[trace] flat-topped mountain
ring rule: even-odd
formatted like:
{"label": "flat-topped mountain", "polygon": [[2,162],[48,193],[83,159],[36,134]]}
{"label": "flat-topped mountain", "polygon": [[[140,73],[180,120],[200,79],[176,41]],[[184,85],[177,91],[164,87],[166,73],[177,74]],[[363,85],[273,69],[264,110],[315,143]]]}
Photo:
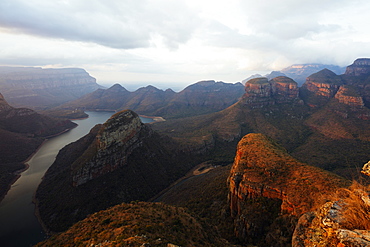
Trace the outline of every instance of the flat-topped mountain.
{"label": "flat-topped mountain", "polygon": [[182,151],[174,141],[155,132],[147,125],[142,124],[137,114],[129,110],[125,110],[115,114],[102,125],[96,125],[89,134],[79,140],[64,147],[59,153],[55,161],[46,173],[36,192],[36,199],[39,216],[46,228],[54,232],[64,230],[72,224],[92,213],[123,202],[129,202],[137,200],[147,200],[164,189],[181,176],[197,162],[196,156],[190,157]]}
{"label": "flat-topped mountain", "polygon": [[164,91],[151,86],[144,87],[132,92],[127,91],[125,88],[118,84],[114,85],[108,89],[100,89],[81,98],[63,105],[58,108],[60,109],[102,110],[112,110],[114,111],[126,109],[131,109],[139,114],[153,116],[161,116],[167,118],[176,118],[204,114],[221,110],[235,103],[243,94],[243,85],[239,83],[227,83],[211,81],[201,81],[187,87],[179,93],[176,93],[170,89]]}
{"label": "flat-topped mountain", "polygon": [[77,125],[68,120],[59,120],[42,115],[30,109],[24,108],[15,108],[9,105],[2,95],[0,93],[0,185],[0,198],[2,199],[9,187],[12,181],[18,176],[16,172],[25,168],[24,162],[32,153],[36,151],[38,147],[48,136],[52,136],[67,130],[76,126]]}
{"label": "flat-topped mountain", "polygon": [[345,73],[346,75],[355,76],[369,75],[370,73],[370,59],[368,58],[358,58],[360,59],[356,59],[353,64],[347,67]]}
{"label": "flat-topped mountain", "polygon": [[53,69],[45,69],[33,67],[0,67],[0,90],[10,104],[19,107],[27,107],[39,110],[58,105],[78,98],[99,88],[100,86],[96,83],[96,79],[90,76],[85,70],[77,68]]}

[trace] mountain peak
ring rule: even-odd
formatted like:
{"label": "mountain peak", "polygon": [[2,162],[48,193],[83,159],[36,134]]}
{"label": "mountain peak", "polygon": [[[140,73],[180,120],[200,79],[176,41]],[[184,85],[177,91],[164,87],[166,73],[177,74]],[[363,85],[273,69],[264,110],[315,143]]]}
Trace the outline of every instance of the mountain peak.
{"label": "mountain peak", "polygon": [[73,182],[74,186],[79,186],[91,180],[113,171],[122,166],[126,163],[126,159],[133,150],[140,145],[140,139],[138,138],[138,134],[143,126],[138,115],[130,110],[125,110],[115,114],[102,125],[94,142],[81,156],[81,157],[72,164]]}
{"label": "mountain peak", "polygon": [[125,88],[121,85],[117,83],[115,84],[108,89],[108,90],[113,91],[113,90],[116,91],[127,91],[126,88]]}

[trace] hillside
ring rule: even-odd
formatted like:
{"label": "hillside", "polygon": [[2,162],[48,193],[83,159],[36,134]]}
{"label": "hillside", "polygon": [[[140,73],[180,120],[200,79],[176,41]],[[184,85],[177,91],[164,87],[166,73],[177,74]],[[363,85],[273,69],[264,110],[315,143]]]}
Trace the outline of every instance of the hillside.
{"label": "hillside", "polygon": [[170,246],[174,247],[179,246],[227,246],[227,242],[223,240],[213,233],[211,229],[204,228],[197,220],[196,218],[187,213],[185,209],[171,206],[159,203],[153,203],[137,202],[139,203],[121,204],[100,212],[93,214],[72,226],[69,230],[63,233],[56,235],[45,241],[36,245],[37,247],[46,246],[131,246]]}
{"label": "hillside", "polygon": [[[273,79],[261,78],[252,79],[245,84],[245,93],[237,103],[219,112],[201,116],[168,121],[154,124],[153,128],[159,132],[170,136],[187,144],[191,143],[194,149],[202,149],[206,147],[213,150],[212,158],[217,157],[229,163],[232,158],[233,147],[242,136],[251,132],[262,133],[275,140],[281,145],[285,147],[292,156],[304,162],[345,175],[349,178],[357,173],[357,168],[367,162],[370,149],[370,111],[368,107],[369,87],[369,74],[352,75],[346,74],[339,76],[329,70],[325,69],[308,77],[305,83],[301,88],[297,88],[297,83],[286,77],[277,77]],[[364,71],[364,60],[360,68]]]}
{"label": "hillside", "polygon": [[211,81],[201,81],[187,87],[179,93],[176,93],[170,89],[164,91],[151,86],[144,87],[132,92],[127,91],[125,88],[118,84],[114,85],[108,89],[100,89],[81,98],[58,107],[58,109],[102,110],[110,110],[114,111],[130,109],[142,115],[155,116],[160,116],[166,118],[176,118],[204,114],[222,110],[236,102],[243,94],[243,86],[239,83],[227,83]]}
{"label": "hillside", "polygon": [[26,168],[26,167],[23,163],[29,156],[37,150],[37,149],[48,136],[53,136],[76,126],[77,125],[67,120],[58,120],[39,114],[32,110],[25,108],[15,108],[9,105],[2,95],[0,93],[0,186],[0,198],[1,200],[10,187],[10,184],[19,176],[18,172]]}
{"label": "hillside", "polygon": [[96,125],[89,134],[74,143],[69,144],[60,151],[55,161],[48,170],[38,188],[35,196],[37,205],[38,214],[46,228],[53,232],[65,230],[74,223],[84,218],[89,214],[123,202],[129,202],[137,200],[147,200],[158,193],[187,172],[193,166],[198,162],[198,158],[180,150],[176,143],[168,137],[161,136],[155,132],[147,125],[142,124],[137,114],[129,110],[125,110],[115,114],[102,125]]}
{"label": "hillside", "polygon": [[[237,246],[284,246],[291,246],[292,238],[294,246],[315,246],[306,244],[307,240],[300,245],[296,242],[306,238],[316,244],[310,236],[313,225],[303,225],[306,216],[314,214],[321,219],[327,211],[318,211],[327,201],[345,197],[345,191],[350,182],[331,173],[300,162],[289,156],[283,148],[262,134],[250,134],[243,137],[237,147],[233,166],[217,166],[205,173],[191,177],[174,186],[159,198],[162,203],[133,202],[129,204],[122,204],[93,214],[75,224],[64,233],[57,234],[36,246],[75,246],[80,245],[121,246]],[[350,237],[342,237],[338,240],[329,238],[324,232],[333,233],[327,226],[322,232],[318,227],[315,234],[328,244],[341,242],[349,244],[357,243]],[[351,231],[349,226],[344,224],[340,226],[342,231]],[[348,213],[347,222],[356,219]]]}
{"label": "hillside", "polygon": [[37,110],[41,110],[56,106],[71,100],[77,99],[85,94],[92,92],[101,87],[96,83],[96,79],[90,76],[85,70],[76,68],[54,69],[45,69],[33,67],[0,67],[0,91],[11,105],[18,107],[25,107]]}

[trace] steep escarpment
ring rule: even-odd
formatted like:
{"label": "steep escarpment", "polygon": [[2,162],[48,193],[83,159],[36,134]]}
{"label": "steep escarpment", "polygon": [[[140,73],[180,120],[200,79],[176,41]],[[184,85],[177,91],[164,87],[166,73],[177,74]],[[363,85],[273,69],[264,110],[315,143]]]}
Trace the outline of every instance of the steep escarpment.
{"label": "steep escarpment", "polygon": [[[299,216],[306,212],[310,211],[315,205],[315,200],[321,196],[328,194],[340,187],[346,185],[346,181],[335,175],[329,173],[322,170],[299,162],[287,154],[285,150],[263,135],[259,134],[248,134],[242,138],[238,145],[235,160],[228,179],[229,187],[229,198],[231,213],[234,218],[235,230],[238,237],[245,242],[263,245],[283,246],[289,243],[293,232],[292,223],[296,221]],[[274,239],[279,231],[283,233],[278,239]]]}
{"label": "steep escarpment", "polygon": [[283,103],[293,103],[293,101],[298,100],[298,90],[297,83],[291,79],[284,76],[280,76],[269,80],[266,78],[258,78],[252,79],[246,82],[245,87],[245,93],[243,96],[242,101],[249,106],[253,108],[261,108],[265,106]]}
{"label": "steep escarpment", "polygon": [[191,157],[178,149],[177,144],[169,138],[159,135],[148,126],[141,123],[137,114],[129,110],[125,110],[114,115],[104,124],[95,126],[88,135],[62,149],[57,156],[56,160],[47,172],[36,193],[36,197],[40,218],[47,228],[53,231],[61,231],[92,213],[123,202],[129,202],[137,200],[147,200],[152,197],[180,177],[198,161],[196,156]]}
{"label": "steep escarpment", "polygon": [[16,172],[25,168],[24,162],[41,144],[46,138],[60,133],[76,126],[77,125],[68,120],[58,120],[39,114],[32,110],[25,108],[15,108],[9,105],[2,95],[0,93],[0,186],[0,198],[2,198],[8,190],[11,183],[15,180],[18,175]]}
{"label": "steep escarpment", "polygon": [[152,132],[143,125],[137,115],[130,111],[125,111],[112,116],[102,127],[97,135],[95,140],[83,154],[71,165],[73,185],[75,186],[79,186],[108,173],[113,172],[117,169],[127,164],[127,159],[135,149],[143,145],[142,141],[139,134],[140,131],[147,131],[147,137],[150,138]]}
{"label": "steep escarpment", "polygon": [[28,67],[30,68],[14,67],[0,67],[0,90],[7,99],[10,104],[19,107],[26,107],[40,110],[76,99],[99,88],[95,78],[91,77],[85,70],[76,68],[54,69],[47,69]]}

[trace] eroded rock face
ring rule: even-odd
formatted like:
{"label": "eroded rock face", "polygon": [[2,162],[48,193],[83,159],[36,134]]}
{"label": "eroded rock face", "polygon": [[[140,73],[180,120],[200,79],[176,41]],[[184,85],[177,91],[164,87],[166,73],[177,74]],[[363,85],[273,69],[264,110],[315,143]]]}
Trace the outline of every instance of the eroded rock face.
{"label": "eroded rock face", "polygon": [[198,162],[197,157],[184,152],[176,142],[168,137],[160,135],[152,130],[150,126],[141,123],[137,114],[128,109],[114,114],[104,125],[97,125],[85,136],[61,149],[54,163],[50,166],[38,188],[35,197],[38,212],[42,221],[47,228],[55,232],[65,230],[74,223],[84,218],[88,215],[119,203],[140,200],[148,200],[157,194],[186,173],[192,167]]}
{"label": "eroded rock face", "polygon": [[243,97],[243,100],[245,103],[253,108],[260,108],[264,106],[271,105],[278,103],[288,103],[294,100],[298,99],[298,87],[296,82],[289,78],[284,76],[280,76],[270,80],[264,77],[252,79],[246,82],[245,87],[245,93]]}
{"label": "eroded rock face", "polygon": [[[74,186],[79,186],[93,179],[113,171],[118,168],[126,164],[127,158],[134,149],[142,145],[142,141],[139,137],[139,132],[146,127],[142,124],[138,115],[132,111],[126,110],[112,116],[103,126],[96,137],[96,139],[90,148],[72,165],[73,183]],[[96,152],[92,155],[90,154],[94,151]]]}
{"label": "eroded rock face", "polygon": [[353,64],[347,67],[346,70],[345,74],[347,75],[356,76],[366,75],[370,74],[370,59],[368,58],[358,58],[360,59],[356,59]]}
{"label": "eroded rock face", "polygon": [[[302,214],[311,210],[318,196],[326,193],[330,193],[333,188],[337,188],[343,185],[344,181],[340,178],[332,174],[323,171],[317,168],[302,164],[288,155],[284,149],[280,147],[262,134],[248,134],[242,138],[238,145],[235,159],[228,179],[229,191],[229,203],[232,217],[235,219],[235,233],[244,242],[257,244],[255,239],[261,239],[260,244],[268,244],[271,236],[271,224],[278,228],[285,227],[296,219]],[[274,246],[284,246],[284,241],[291,242],[288,237],[279,244]],[[292,232],[284,230],[286,234],[291,236]]]}
{"label": "eroded rock face", "polygon": [[350,106],[353,107],[363,108],[364,106],[364,102],[361,96],[359,96],[355,90],[349,86],[343,85],[339,87],[339,89],[335,95],[335,98],[339,100],[339,102]]}
{"label": "eroded rock face", "polygon": [[339,76],[338,76],[333,72],[327,69],[324,69],[308,77],[302,87],[313,93],[318,96],[322,96],[327,98],[331,98],[335,95],[339,88],[343,83]]}

